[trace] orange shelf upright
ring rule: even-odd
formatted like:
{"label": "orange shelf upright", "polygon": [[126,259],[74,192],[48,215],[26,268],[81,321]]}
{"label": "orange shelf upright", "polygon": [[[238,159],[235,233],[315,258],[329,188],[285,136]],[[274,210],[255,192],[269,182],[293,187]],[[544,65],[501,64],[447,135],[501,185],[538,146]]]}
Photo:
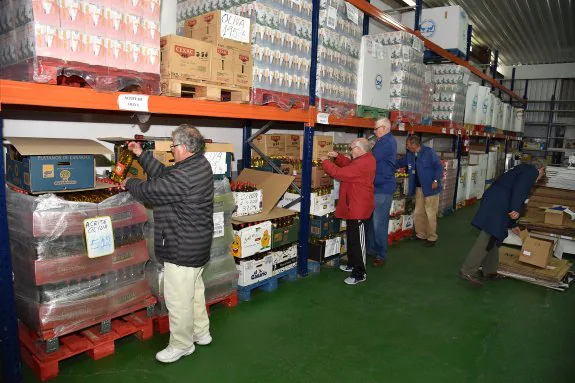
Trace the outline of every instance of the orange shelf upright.
{"label": "orange shelf upright", "polygon": [[[121,111],[118,106],[118,96],[122,93],[102,93],[89,89],[4,80],[0,80],[0,104],[11,105],[29,106],[110,111]],[[314,111],[298,109],[286,111],[274,107],[199,100],[161,96],[149,96],[148,105],[149,112],[155,114],[184,115],[205,117],[263,120],[309,123],[315,121]]]}

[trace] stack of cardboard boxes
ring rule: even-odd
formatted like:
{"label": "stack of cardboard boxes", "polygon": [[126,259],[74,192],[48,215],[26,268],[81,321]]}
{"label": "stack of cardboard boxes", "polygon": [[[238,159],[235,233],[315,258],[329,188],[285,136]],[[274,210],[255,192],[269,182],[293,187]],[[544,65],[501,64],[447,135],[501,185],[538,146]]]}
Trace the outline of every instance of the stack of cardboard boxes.
{"label": "stack of cardboard boxes", "polygon": [[186,20],[185,26],[183,30],[184,36],[170,35],[162,37],[161,42],[162,60],[161,64],[162,90],[169,94],[178,94],[174,87],[174,83],[188,83],[192,85],[208,84],[228,89],[236,88],[249,90],[252,85],[253,64],[251,50],[250,20],[224,11],[214,11]]}

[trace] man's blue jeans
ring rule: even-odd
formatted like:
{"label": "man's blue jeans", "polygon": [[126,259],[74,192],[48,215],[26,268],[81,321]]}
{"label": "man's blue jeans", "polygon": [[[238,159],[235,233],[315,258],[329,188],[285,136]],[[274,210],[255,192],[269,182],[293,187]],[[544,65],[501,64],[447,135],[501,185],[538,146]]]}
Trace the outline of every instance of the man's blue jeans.
{"label": "man's blue jeans", "polygon": [[385,260],[387,256],[388,244],[388,231],[390,210],[393,198],[393,195],[375,194],[375,209],[369,222],[368,233],[368,245],[367,252],[377,258],[375,259]]}

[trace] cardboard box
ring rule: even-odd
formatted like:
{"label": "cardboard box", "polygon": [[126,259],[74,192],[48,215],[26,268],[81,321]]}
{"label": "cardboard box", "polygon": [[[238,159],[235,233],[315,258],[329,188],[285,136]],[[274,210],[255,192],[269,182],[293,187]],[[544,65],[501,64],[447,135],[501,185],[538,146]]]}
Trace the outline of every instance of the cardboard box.
{"label": "cardboard box", "polygon": [[94,155],[110,155],[111,151],[99,143],[85,139],[28,138],[18,137],[20,138],[6,138],[12,144],[8,148],[6,156],[6,178],[7,182],[21,189],[34,193],[95,188],[96,184],[96,175]]}
{"label": "cardboard box", "polygon": [[232,67],[233,75],[233,84],[238,87],[251,88],[253,81],[253,60],[252,56],[251,49],[237,49],[232,53],[234,54]]}
{"label": "cardboard box", "polygon": [[[555,225],[559,226],[563,226],[567,223],[568,219],[568,215],[562,210],[557,209],[554,207],[552,208],[545,208],[545,224]],[[558,206],[561,208],[567,208],[569,207],[563,206]]]}
{"label": "cardboard box", "polygon": [[[225,32],[230,27],[229,23],[222,22],[222,17],[230,14],[224,11],[216,10],[187,20],[185,21],[184,34],[186,37],[225,47],[232,50],[238,50],[249,51],[251,57],[251,44],[248,42],[251,41],[250,25],[250,19],[235,15],[232,15],[237,23],[241,24],[243,34],[247,33],[248,41],[244,42],[222,37],[222,32]],[[223,26],[224,31],[221,30]]]}
{"label": "cardboard box", "polygon": [[553,254],[557,243],[557,239],[544,238],[537,235],[531,234],[524,230],[520,234],[523,244],[521,248],[521,253],[519,259],[522,262],[530,264],[539,267],[544,268],[548,265],[549,261]]}
{"label": "cardboard box", "polygon": [[[214,175],[222,175],[231,176],[231,161],[234,150],[233,144],[223,143],[206,143],[204,156],[207,158],[211,165]],[[166,166],[170,166],[174,164],[174,158],[170,146],[172,143],[172,139],[167,137],[145,137],[138,141],[143,142],[150,147],[155,158],[161,162]],[[127,176],[147,180],[147,176],[138,161],[134,160]],[[117,144],[125,143],[127,141],[134,140],[133,138],[117,137],[106,137],[98,139],[105,142]]]}
{"label": "cardboard box", "polygon": [[[333,137],[325,135],[315,135],[313,141],[313,151],[312,160],[317,160],[324,156],[327,156],[327,152],[333,151]],[[303,158],[303,142],[300,148],[300,158]]]}
{"label": "cardboard box", "polygon": [[310,216],[310,227],[309,232],[310,236],[318,238],[323,238],[331,234],[332,230],[331,231],[332,225],[333,217],[329,216]]}
{"label": "cardboard box", "polygon": [[[312,167],[311,176],[311,188],[313,189],[325,187],[329,187],[333,186],[333,179],[325,171],[322,167]],[[301,181],[302,177],[301,173],[297,171],[293,171],[292,173],[295,177],[294,181],[297,186],[301,187]]]}
{"label": "cardboard box", "polygon": [[279,247],[284,246],[288,244],[293,243],[298,241],[299,225],[299,219],[296,219],[294,224],[289,226],[278,228],[272,228],[272,249],[275,249]]}
{"label": "cardboard box", "polygon": [[[335,212],[335,200],[333,194],[324,195],[318,196],[318,193],[313,192],[310,196],[310,215],[323,216],[327,214]],[[277,205],[283,207],[296,200],[300,198],[300,194],[290,193],[285,193],[282,200]],[[300,203],[296,203],[288,209],[298,212],[300,211]]]}
{"label": "cardboard box", "polygon": [[245,258],[267,251],[271,249],[271,243],[272,225],[270,221],[264,221],[264,222],[247,227],[240,230],[234,230],[234,240],[231,246],[231,251],[232,255],[238,258]]}
{"label": "cardboard box", "polygon": [[341,249],[342,240],[340,236],[337,237],[321,240],[317,242],[310,242],[308,250],[308,258],[315,261],[320,262],[324,262],[336,257],[340,255]]}
{"label": "cardboard box", "polygon": [[237,260],[236,267],[239,273],[238,284],[240,286],[247,286],[267,279],[271,277],[273,273],[273,256],[269,254],[260,259],[241,260]]}
{"label": "cardboard box", "polygon": [[[457,49],[465,54],[467,45],[467,29],[469,22],[466,12],[459,6],[447,6],[422,9],[420,23],[420,29],[422,36],[430,40],[444,49]],[[412,28],[415,22],[415,12],[406,12],[401,15],[401,23]]]}
{"label": "cardboard box", "polygon": [[412,230],[414,226],[414,219],[413,215],[402,215],[402,225],[401,230],[403,231]]}
{"label": "cardboard box", "polygon": [[175,35],[168,35],[161,38],[160,42],[161,52],[161,62],[160,71],[162,78],[178,79],[195,81],[210,80],[211,74],[212,45],[201,41]]}
{"label": "cardboard box", "polygon": [[297,243],[285,249],[281,250],[272,252],[271,255],[273,259],[272,268],[272,275],[274,276],[297,267],[297,256],[298,258]]}
{"label": "cardboard box", "polygon": [[286,156],[298,159],[300,155],[301,145],[303,139],[301,135],[289,134],[285,134],[285,156]]}
{"label": "cardboard box", "polygon": [[[286,135],[280,134],[264,134],[256,137],[252,142],[264,155],[269,156],[281,156],[285,155],[285,143]],[[252,158],[258,158],[261,156],[254,150],[252,150]]]}
{"label": "cardboard box", "polygon": [[263,191],[263,195],[262,212],[258,214],[234,218],[234,223],[256,222],[270,220],[295,215],[292,211],[276,206],[278,202],[293,180],[294,176],[288,176],[280,174],[259,171],[251,169],[244,169],[237,178],[236,181],[241,182],[249,182],[256,185],[258,189]]}

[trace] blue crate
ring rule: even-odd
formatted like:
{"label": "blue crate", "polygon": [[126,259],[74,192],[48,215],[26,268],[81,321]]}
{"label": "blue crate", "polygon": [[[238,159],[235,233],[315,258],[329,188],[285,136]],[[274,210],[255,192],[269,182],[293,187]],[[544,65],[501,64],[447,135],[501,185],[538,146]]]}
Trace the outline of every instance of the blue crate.
{"label": "blue crate", "polygon": [[333,264],[331,267],[335,268],[339,268],[339,267],[341,263],[341,256],[346,254],[339,254],[333,256],[326,259],[323,263],[321,262],[310,260],[308,258],[308,273],[315,275],[315,274],[319,274],[321,269],[322,264],[333,262]]}
{"label": "blue crate", "polygon": [[293,268],[286,271],[262,281],[253,284],[248,286],[238,286],[238,297],[240,301],[250,301],[252,292],[257,289],[260,289],[264,291],[269,292],[275,291],[278,287],[278,283],[280,279],[284,279],[291,282],[297,280],[298,276],[297,272],[297,268]]}
{"label": "blue crate", "polygon": [[[425,50],[424,55],[424,62],[430,62],[447,61],[449,61],[430,50]],[[460,58],[465,58],[466,54],[458,49],[447,49],[447,51]]]}

